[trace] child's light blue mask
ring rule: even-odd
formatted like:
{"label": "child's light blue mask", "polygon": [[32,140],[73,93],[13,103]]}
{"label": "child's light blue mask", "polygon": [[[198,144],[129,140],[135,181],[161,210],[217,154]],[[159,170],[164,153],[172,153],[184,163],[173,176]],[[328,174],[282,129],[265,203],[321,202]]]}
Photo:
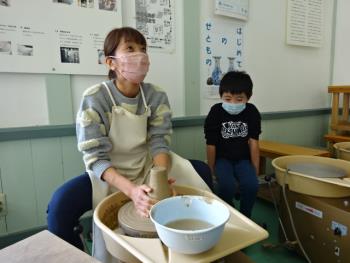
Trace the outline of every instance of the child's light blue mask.
{"label": "child's light blue mask", "polygon": [[225,100],[222,104],[223,109],[227,112],[232,115],[236,115],[243,111],[246,107],[246,104],[244,103],[233,103],[225,102]]}

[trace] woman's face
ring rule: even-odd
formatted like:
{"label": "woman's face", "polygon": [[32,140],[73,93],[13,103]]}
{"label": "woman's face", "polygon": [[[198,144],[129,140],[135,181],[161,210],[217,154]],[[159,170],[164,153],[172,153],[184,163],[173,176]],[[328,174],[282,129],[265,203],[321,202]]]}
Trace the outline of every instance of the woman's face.
{"label": "woman's face", "polygon": [[128,53],[139,52],[147,53],[146,46],[130,41],[125,41],[123,38],[122,40],[115,51],[115,55],[114,56],[118,57]]}
{"label": "woman's face", "polygon": [[111,56],[110,69],[114,71],[117,76],[118,84],[129,82],[133,84],[139,85],[144,79],[148,71],[149,67],[149,60],[148,56],[146,52],[146,46],[132,41],[126,41],[122,39],[117,48],[113,56]]}

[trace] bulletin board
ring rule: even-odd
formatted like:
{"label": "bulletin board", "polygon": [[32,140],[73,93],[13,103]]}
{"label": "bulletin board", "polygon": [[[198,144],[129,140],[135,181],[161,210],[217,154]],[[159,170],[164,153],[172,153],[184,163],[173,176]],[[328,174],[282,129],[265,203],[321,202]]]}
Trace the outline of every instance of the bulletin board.
{"label": "bulletin board", "polygon": [[122,25],[121,0],[24,0],[20,1],[8,0],[0,3],[0,72],[52,73],[61,74],[80,74],[105,75],[106,71],[103,54],[103,44],[105,36],[111,29]]}

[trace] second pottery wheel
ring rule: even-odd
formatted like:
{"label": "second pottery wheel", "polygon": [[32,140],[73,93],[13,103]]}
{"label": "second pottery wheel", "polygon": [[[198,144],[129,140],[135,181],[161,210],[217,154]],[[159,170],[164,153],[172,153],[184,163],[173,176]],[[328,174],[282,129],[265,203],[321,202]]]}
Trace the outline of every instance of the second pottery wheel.
{"label": "second pottery wheel", "polygon": [[[150,218],[142,217],[136,211],[132,200],[124,205],[119,209],[118,216],[118,222],[120,227],[126,235],[134,237],[151,238],[157,238],[158,236],[155,227]],[[149,177],[149,181],[147,183],[153,190],[148,194],[151,198],[159,201],[172,195],[172,191],[169,187],[166,168],[157,166],[151,169]]]}

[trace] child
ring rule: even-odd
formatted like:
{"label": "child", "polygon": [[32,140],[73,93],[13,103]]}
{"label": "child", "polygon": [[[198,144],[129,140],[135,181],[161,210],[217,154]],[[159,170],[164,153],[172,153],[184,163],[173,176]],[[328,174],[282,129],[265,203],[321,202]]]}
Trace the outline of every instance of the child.
{"label": "child", "polygon": [[240,210],[245,216],[250,217],[258,189],[259,159],[259,146],[258,141],[261,130],[261,117],[259,112],[255,106],[248,102],[252,94],[253,83],[249,75],[244,72],[232,71],[224,75],[220,83],[219,92],[221,98],[223,102],[213,105],[205,121],[204,129],[207,147],[207,158],[209,166],[218,183],[219,196],[227,203],[233,205],[233,199],[237,190],[236,182],[239,184],[240,202]]}

